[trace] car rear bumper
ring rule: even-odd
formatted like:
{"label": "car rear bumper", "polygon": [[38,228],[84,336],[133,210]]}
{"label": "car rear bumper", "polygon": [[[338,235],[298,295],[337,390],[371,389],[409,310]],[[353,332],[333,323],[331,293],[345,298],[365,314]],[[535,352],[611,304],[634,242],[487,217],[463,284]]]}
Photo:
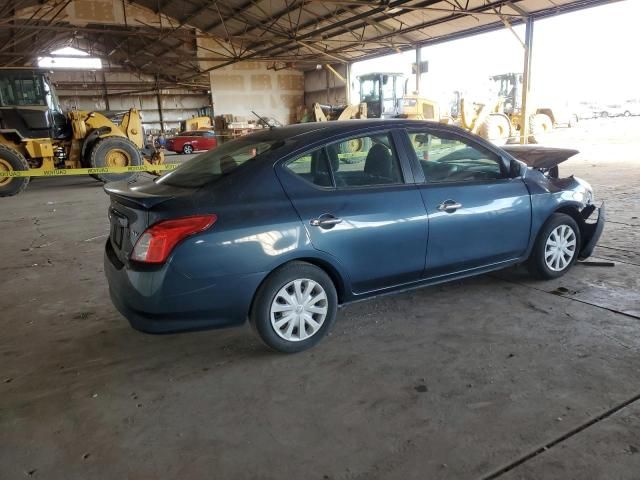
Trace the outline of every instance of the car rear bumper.
{"label": "car rear bumper", "polygon": [[592,253],[603,231],[605,222],[605,205],[603,201],[600,207],[594,207],[587,212],[583,211],[583,215],[586,213],[585,221],[591,216],[594,211],[598,210],[598,218],[596,223],[583,223],[583,229],[582,248],[579,255],[579,259],[582,260],[588,258]]}
{"label": "car rear bumper", "polygon": [[110,244],[108,240],[104,257],[104,266],[112,302],[116,308],[129,322],[134,329],[148,333],[169,333],[235,326],[243,324],[247,318],[253,296],[265,274],[259,273],[244,275],[225,275],[212,277],[205,280],[197,280],[184,275],[168,264],[154,270],[134,270],[116,264],[108,251]]}

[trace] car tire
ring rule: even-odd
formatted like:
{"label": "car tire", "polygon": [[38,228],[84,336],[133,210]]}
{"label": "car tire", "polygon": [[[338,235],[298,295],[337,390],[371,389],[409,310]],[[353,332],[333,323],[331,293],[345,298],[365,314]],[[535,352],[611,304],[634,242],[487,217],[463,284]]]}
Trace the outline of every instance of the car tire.
{"label": "car tire", "polygon": [[268,276],[256,292],[250,314],[250,322],[263,342],[273,350],[284,353],[295,353],[308,349],[320,341],[331,328],[336,318],[338,301],[335,287],[331,279],[322,269],[305,262],[291,262],[277,269]]}
{"label": "car tire", "polygon": [[183,146],[182,153],[185,154],[192,154],[193,152],[193,148],[191,145],[187,144]]}
{"label": "car tire", "polygon": [[370,137],[361,137],[344,141],[339,144],[339,154],[345,155],[341,160],[343,163],[350,164],[358,163],[364,161],[365,157],[361,156],[351,157],[350,154],[365,153],[370,150],[372,143]]}
{"label": "car tire", "polygon": [[[91,168],[117,167],[137,167],[143,165],[144,162],[140,151],[136,145],[129,138],[114,136],[102,138],[95,142],[90,152],[89,161]],[[114,181],[131,180],[138,176],[138,172],[128,172],[126,173],[97,173],[91,174],[91,176],[105,183]]]}
{"label": "car tire", "polygon": [[542,143],[547,134],[552,131],[553,127],[553,123],[551,119],[548,115],[542,113],[538,113],[530,116],[530,136],[529,138],[531,143]]}
{"label": "car tire", "polygon": [[[7,146],[0,144],[0,171],[29,171],[29,164],[23,155],[17,151]],[[0,197],[14,196],[22,192],[26,188],[30,181],[30,177],[0,177]]]}
{"label": "car tire", "polygon": [[[558,278],[566,273],[577,260],[581,246],[580,230],[575,220],[569,215],[555,212],[547,221],[540,230],[528,261],[528,269],[533,277],[542,280]],[[554,245],[560,243],[560,248]]]}
{"label": "car tire", "polygon": [[509,120],[506,116],[499,114],[490,114],[480,126],[478,133],[481,137],[497,145],[503,145],[510,140],[511,132],[511,125]]}

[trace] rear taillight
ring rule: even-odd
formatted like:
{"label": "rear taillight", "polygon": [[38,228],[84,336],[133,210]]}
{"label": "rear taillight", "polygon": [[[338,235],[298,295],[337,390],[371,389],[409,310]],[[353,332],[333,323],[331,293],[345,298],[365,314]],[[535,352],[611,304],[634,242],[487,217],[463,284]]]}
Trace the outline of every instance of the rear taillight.
{"label": "rear taillight", "polygon": [[216,221],[218,217],[214,214],[209,215],[193,216],[169,220],[162,221],[146,229],[137,241],[131,255],[131,259],[140,262],[152,264],[164,263],[175,246],[181,241],[187,237],[203,231],[211,227]]}

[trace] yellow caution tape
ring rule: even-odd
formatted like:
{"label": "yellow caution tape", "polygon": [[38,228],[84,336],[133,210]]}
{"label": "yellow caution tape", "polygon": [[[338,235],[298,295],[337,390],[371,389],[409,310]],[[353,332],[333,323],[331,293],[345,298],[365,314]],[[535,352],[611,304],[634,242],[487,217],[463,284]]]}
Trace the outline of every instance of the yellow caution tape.
{"label": "yellow caution tape", "polygon": [[347,158],[366,157],[368,153],[369,152],[355,152],[351,153],[339,153],[338,156],[339,159]]}
{"label": "yellow caution tape", "polygon": [[78,175],[96,175],[108,173],[150,172],[173,170],[181,164],[146,164],[139,166],[113,167],[91,168],[83,168],[69,169],[65,168],[55,169],[32,169],[21,171],[14,170],[8,171],[4,171],[0,170],[0,178],[12,177],[48,177]]}

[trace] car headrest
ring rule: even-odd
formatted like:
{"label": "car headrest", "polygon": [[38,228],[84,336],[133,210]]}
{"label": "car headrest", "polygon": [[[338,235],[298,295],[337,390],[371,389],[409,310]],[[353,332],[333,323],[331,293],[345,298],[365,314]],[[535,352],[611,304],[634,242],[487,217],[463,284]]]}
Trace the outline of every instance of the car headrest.
{"label": "car headrest", "polygon": [[369,151],[365,161],[364,172],[373,175],[380,177],[391,178],[393,177],[392,168],[392,159],[390,151],[387,147],[381,144],[375,144]]}
{"label": "car headrest", "polygon": [[[328,175],[329,173],[327,165],[323,158],[323,151],[324,150],[320,149],[313,152],[312,156],[310,169],[312,174],[324,174]],[[340,165],[337,150],[334,146],[329,146],[326,148],[332,168],[334,172],[338,171]]]}
{"label": "car headrest", "polygon": [[228,173],[238,167],[238,164],[234,158],[228,155],[226,155],[220,159],[220,169],[222,174]]}

